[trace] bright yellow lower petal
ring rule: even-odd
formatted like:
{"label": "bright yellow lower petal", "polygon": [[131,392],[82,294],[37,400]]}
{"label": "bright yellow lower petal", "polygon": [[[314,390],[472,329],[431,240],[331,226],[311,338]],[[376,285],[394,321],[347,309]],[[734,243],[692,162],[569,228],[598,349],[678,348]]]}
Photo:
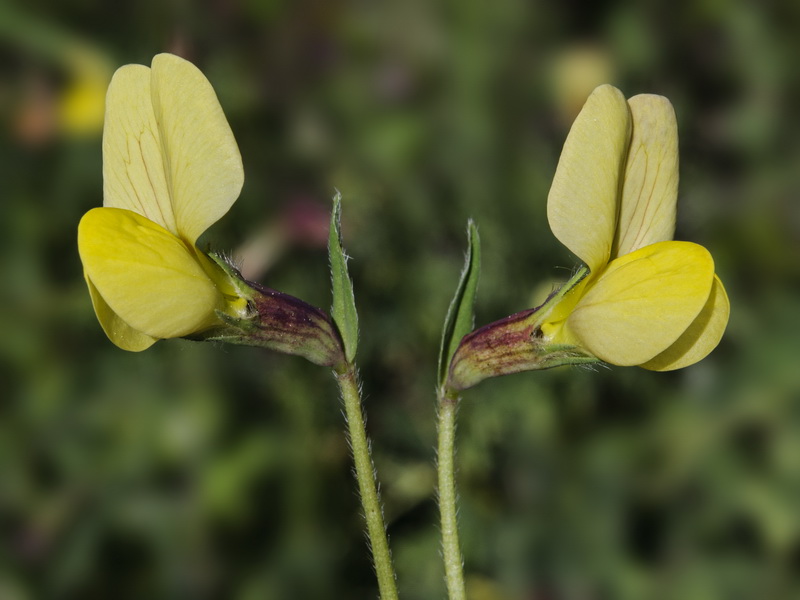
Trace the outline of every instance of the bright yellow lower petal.
{"label": "bright yellow lower petal", "polygon": [[79,251],[87,277],[113,313],[133,329],[155,338],[181,337],[204,329],[218,322],[214,310],[223,305],[223,298],[196,258],[193,250],[186,247],[182,241],[161,226],[131,211],[112,208],[97,208],[88,212],[79,223],[78,238]]}
{"label": "bright yellow lower petal", "polygon": [[725,330],[729,318],[730,308],[729,300],[723,285],[716,275],[711,292],[705,305],[697,317],[683,334],[671,346],[651,360],[639,366],[656,371],[665,371],[683,368],[701,360],[711,352],[718,344]]}
{"label": "bright yellow lower petal", "polygon": [[155,343],[157,339],[135,330],[122,320],[107,304],[88,277],[86,279],[95,312],[104,331],[110,340],[121,349],[134,352],[145,350]]}
{"label": "bright yellow lower petal", "polygon": [[713,259],[704,247],[686,242],[663,242],[648,246],[611,262],[586,291],[568,318],[565,326],[592,354],[609,363],[622,366],[638,365],[650,360],[674,343],[697,317],[709,297],[714,277]]}

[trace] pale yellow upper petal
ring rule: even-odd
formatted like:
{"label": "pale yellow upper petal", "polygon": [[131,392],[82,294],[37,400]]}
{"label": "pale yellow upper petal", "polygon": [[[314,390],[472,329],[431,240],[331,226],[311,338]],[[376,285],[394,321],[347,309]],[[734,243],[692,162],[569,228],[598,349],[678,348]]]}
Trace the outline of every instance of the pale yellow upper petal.
{"label": "pale yellow upper petal", "polygon": [[594,90],[576,119],[566,139],[548,198],[548,219],[553,234],[594,272],[608,261],[615,235],[621,177],[630,137],[631,124],[628,104],[620,91],[610,85],[603,85]]}
{"label": "pale yellow upper petal", "polygon": [[665,97],[654,95],[638,95],[628,100],[632,119],[632,134],[624,176],[615,243],[610,257],[616,258],[651,244],[672,239],[674,235],[678,184],[678,139],[676,118],[672,105]]}
{"label": "pale yellow upper petal", "polygon": [[164,167],[163,146],[151,99],[151,69],[141,65],[126,65],[116,71],[108,88],[103,139],[103,149],[104,207],[130,209],[177,235],[178,231],[172,200]]}
{"label": "pale yellow upper petal", "polygon": [[78,245],[86,276],[110,310],[132,329],[154,338],[181,337],[204,329],[218,322],[214,310],[223,305],[223,298],[196,258],[193,249],[188,248],[184,242],[159,225],[125,209],[98,208],[90,211],[82,218],[78,230]]}
{"label": "pale yellow upper petal", "polygon": [[243,167],[236,142],[210,83],[194,65],[174,55],[162,54],[153,58],[152,69],[141,65],[127,65],[117,70],[109,87],[106,103],[106,117],[103,142],[104,206],[131,210],[162,226],[191,244],[212,224],[225,214],[239,195],[243,182]]}
{"label": "pale yellow upper petal", "polygon": [[726,292],[719,278],[715,275],[711,292],[705,305],[698,316],[681,336],[671,346],[651,360],[641,365],[644,368],[657,371],[665,371],[679,369],[695,363],[706,357],[718,344],[722,337],[728,322],[730,311],[730,303]]}
{"label": "pale yellow upper petal", "polygon": [[121,349],[129,351],[137,352],[147,349],[158,340],[134,329],[119,317],[107,304],[89,278],[86,279],[95,313],[104,331],[110,340]]}
{"label": "pale yellow upper petal", "polygon": [[612,261],[595,282],[586,292],[568,318],[565,326],[589,352],[609,363],[622,366],[638,365],[647,362],[670,346],[683,334],[696,318],[708,300],[714,278],[714,263],[708,251],[701,246],[687,242],[663,242],[651,245]]}
{"label": "pale yellow upper petal", "polygon": [[228,211],[240,193],[244,178],[241,158],[235,139],[212,87],[202,73],[192,63],[171,54],[160,54],[153,59],[151,92],[155,118],[159,121],[166,178],[170,192],[179,236],[193,244],[202,233]]}

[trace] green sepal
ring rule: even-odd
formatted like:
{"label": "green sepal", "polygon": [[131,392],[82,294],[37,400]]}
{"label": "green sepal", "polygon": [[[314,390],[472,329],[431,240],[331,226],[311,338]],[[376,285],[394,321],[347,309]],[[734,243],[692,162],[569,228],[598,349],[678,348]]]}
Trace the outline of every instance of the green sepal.
{"label": "green sepal", "polygon": [[342,339],[347,362],[352,363],[356,355],[358,340],[358,317],[356,309],[353,288],[347,267],[347,257],[343,250],[341,232],[341,194],[337,191],[333,199],[328,247],[331,272],[333,301],[331,311],[332,317]]}
{"label": "green sepal", "polygon": [[473,221],[469,220],[467,225],[468,245],[464,265],[459,283],[448,310],[443,329],[438,364],[438,382],[440,387],[444,386],[447,380],[451,361],[463,337],[474,328],[474,303],[480,276],[480,267],[481,259],[479,234]]}
{"label": "green sepal", "polygon": [[247,300],[251,300],[257,292],[248,281],[244,279],[236,266],[234,266],[232,259],[227,258],[224,254],[213,253],[203,254],[212,260],[224,273],[226,276],[223,286],[218,279],[217,284],[223,294],[235,296]]}

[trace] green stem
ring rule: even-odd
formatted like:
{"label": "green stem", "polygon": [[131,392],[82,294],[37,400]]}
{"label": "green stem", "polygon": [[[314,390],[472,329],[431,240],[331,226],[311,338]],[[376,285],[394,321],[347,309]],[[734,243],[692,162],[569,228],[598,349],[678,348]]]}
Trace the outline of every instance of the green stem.
{"label": "green stem", "polygon": [[361,404],[360,392],[355,365],[347,364],[343,372],[334,372],[344,401],[346,417],[349,430],[349,436],[362,505],[364,510],[370,544],[379,587],[380,599],[385,600],[396,600],[398,596],[394,571],[383,516],[382,508],[376,484],[376,473],[371,459],[369,442],[366,433]]}
{"label": "green stem", "polygon": [[463,572],[463,562],[458,540],[457,506],[454,460],[455,456],[455,420],[460,398],[456,395],[448,393],[443,389],[439,391],[438,404],[438,491],[441,521],[441,531],[446,583],[449,600],[464,600],[466,596]]}

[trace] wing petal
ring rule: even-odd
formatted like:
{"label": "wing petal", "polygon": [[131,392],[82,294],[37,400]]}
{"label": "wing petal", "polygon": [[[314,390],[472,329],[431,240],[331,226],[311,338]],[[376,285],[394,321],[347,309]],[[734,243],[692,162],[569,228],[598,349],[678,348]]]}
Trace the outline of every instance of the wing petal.
{"label": "wing petal", "polygon": [[154,338],[168,338],[184,336],[206,328],[216,322],[215,309],[223,305],[223,298],[190,249],[180,240],[162,227],[130,211],[110,208],[96,208],[85,214],[79,225],[78,236],[79,251],[86,275],[111,311],[131,328]]}
{"label": "wing petal", "polygon": [[722,337],[728,322],[730,310],[730,303],[726,292],[719,278],[715,275],[714,282],[709,298],[700,313],[685,332],[671,346],[651,360],[639,366],[650,370],[663,371],[674,370],[688,366],[705,358],[718,344]]}
{"label": "wing petal", "polygon": [[102,297],[90,279],[86,277],[88,287],[95,312],[104,331],[110,340],[121,349],[129,351],[138,352],[146,349],[155,343],[157,339],[142,333],[132,328],[111,309]]}
{"label": "wing petal", "polygon": [[638,365],[647,362],[670,346],[683,334],[696,318],[708,300],[714,278],[713,260],[707,250],[701,246],[687,242],[663,242],[651,245],[613,261],[584,295],[567,320],[566,327],[587,350],[608,363],[623,366]]}

